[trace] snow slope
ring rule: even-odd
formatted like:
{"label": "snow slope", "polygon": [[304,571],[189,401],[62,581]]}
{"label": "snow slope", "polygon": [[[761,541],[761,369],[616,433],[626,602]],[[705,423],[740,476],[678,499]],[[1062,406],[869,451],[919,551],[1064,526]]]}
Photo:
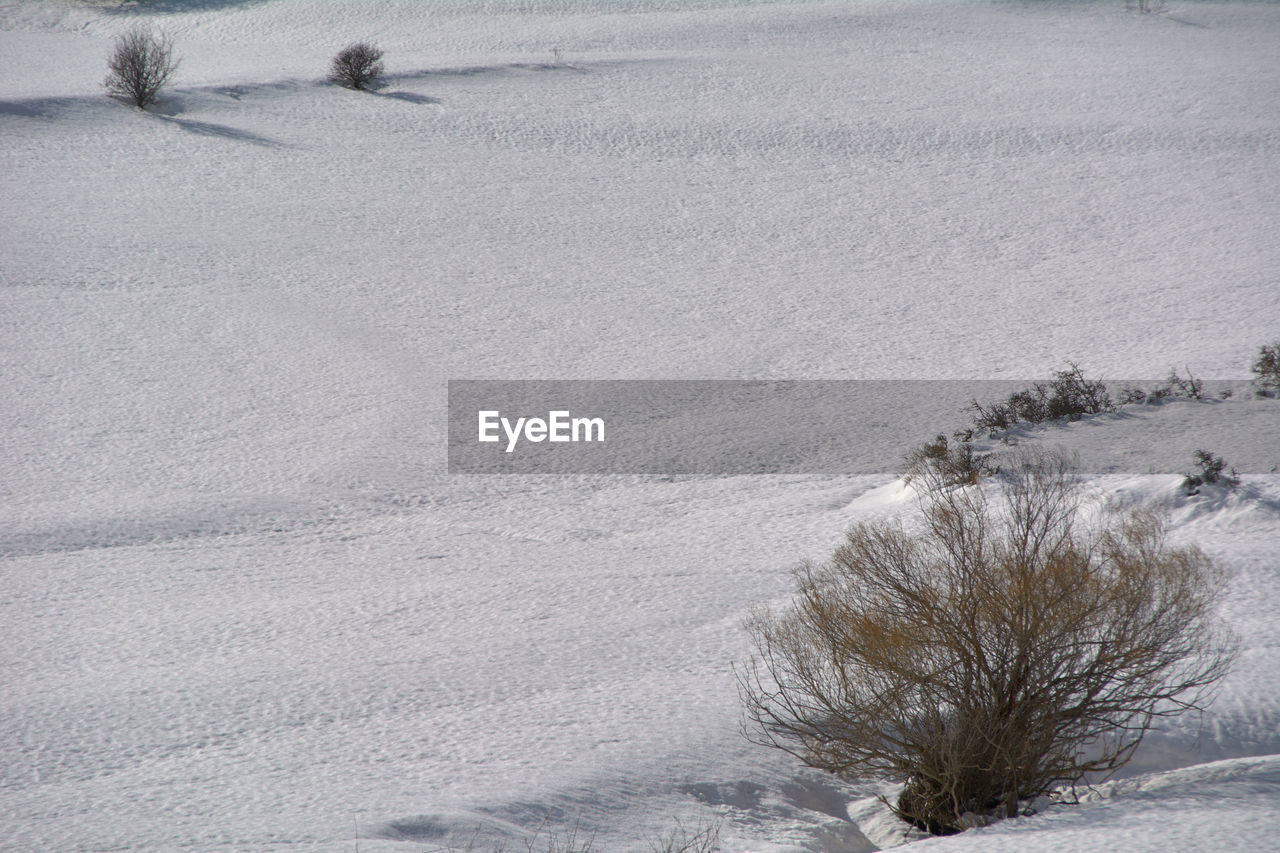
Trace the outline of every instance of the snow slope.
{"label": "snow slope", "polygon": [[[843,786],[743,741],[731,664],[748,653],[739,622],[752,605],[787,598],[790,565],[824,555],[854,518],[910,510],[883,441],[868,441],[866,477],[452,477],[444,472],[445,381],[460,378],[1037,378],[1075,358],[1092,375],[1160,378],[1172,367],[1242,381],[1259,345],[1280,335],[1280,171],[1280,7],[1266,3],[1172,3],[1166,15],[1140,16],[1111,3],[453,0],[86,3],[50,0],[0,6],[0,281],[0,848],[15,850],[416,850],[468,842],[478,825],[516,839],[580,824],[603,849],[643,849],[674,820],[720,820],[726,850],[870,850],[846,806],[870,789]],[[1272,613],[1280,597],[1280,409],[1241,393],[1226,402],[1168,404],[1032,436],[1079,450],[1100,495],[1167,504],[1178,537],[1197,542],[1237,573],[1226,608],[1245,650],[1212,709],[1159,731],[1132,770],[1174,770],[1179,833],[1203,849],[1229,838],[1258,850],[1279,828],[1272,753],[1280,753],[1280,642]],[[920,846],[1167,849],[1166,795],[1135,785],[1099,803]],[[173,86],[147,114],[104,97],[100,83],[113,36],[139,19],[170,30],[183,60]],[[359,37],[387,48],[388,86],[369,96],[323,84],[328,57]],[[1176,475],[1204,445],[1247,472],[1242,490],[1181,498]],[[907,446],[960,426],[963,414],[940,409],[937,421],[883,425]]]}

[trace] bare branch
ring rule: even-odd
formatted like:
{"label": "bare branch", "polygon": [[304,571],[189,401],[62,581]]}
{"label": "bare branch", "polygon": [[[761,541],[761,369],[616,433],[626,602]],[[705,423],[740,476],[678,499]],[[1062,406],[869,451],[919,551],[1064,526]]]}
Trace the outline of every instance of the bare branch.
{"label": "bare branch", "polygon": [[108,62],[108,74],[103,83],[111,94],[127,98],[141,109],[153,103],[178,67],[178,61],[173,58],[173,46],[170,37],[164,33],[155,33],[140,25],[120,36],[116,41],[114,51]]}
{"label": "bare branch", "polygon": [[757,611],[747,624],[757,655],[738,674],[752,740],[784,750],[811,766],[849,777],[884,776],[907,783],[895,809],[901,817],[934,833],[958,832],[963,813],[1012,815],[1019,800],[1123,766],[1157,718],[1199,707],[1233,659],[1234,642],[1215,614],[1224,576],[1197,547],[1168,547],[1162,517],[1147,511],[1105,516],[1094,526],[1081,522],[1079,486],[1068,460],[1059,454],[1019,451],[1001,460],[998,495],[980,485],[960,486],[946,473],[921,475],[922,525],[915,531],[887,522],[857,523],[827,562],[797,570],[798,596],[784,612]]}
{"label": "bare branch", "polygon": [[356,90],[365,90],[376,87],[385,70],[381,60],[384,52],[371,43],[359,42],[350,45],[338,53],[332,61],[328,79],[335,84]]}

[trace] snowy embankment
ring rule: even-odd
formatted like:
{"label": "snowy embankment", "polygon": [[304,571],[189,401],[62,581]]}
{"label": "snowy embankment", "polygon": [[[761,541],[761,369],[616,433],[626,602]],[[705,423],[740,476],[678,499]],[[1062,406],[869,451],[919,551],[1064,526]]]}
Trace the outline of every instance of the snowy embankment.
{"label": "snowy embankment", "polygon": [[[887,449],[961,426],[953,409],[848,438],[867,475],[664,479],[656,477],[451,477],[444,473],[445,383],[450,378],[1037,378],[1076,358],[1092,376],[1160,377],[1173,367],[1233,381],[1278,333],[1280,7],[1254,3],[1174,3],[1166,16],[1126,14],[1121,3],[714,3],[707,0],[385,3],[297,0],[94,3],[53,1],[0,5],[0,195],[0,782],[0,846],[14,850],[414,850],[468,842],[477,826],[515,839],[580,824],[602,850],[644,849],[674,821],[720,820],[727,851],[870,850],[847,807],[870,790],[842,785],[743,741],[731,664],[748,654],[740,620],[752,605],[787,599],[790,565],[825,555],[853,519],[911,510]],[[1204,716],[1173,721],[1156,733],[1131,770],[1176,772],[1117,785],[1106,799],[920,846],[1147,850],[1267,847],[1280,829],[1273,754],[1280,754],[1280,463],[1278,410],[1240,394],[1230,400],[1143,408],[1035,436],[1079,451],[1097,496],[1167,505],[1177,540],[1196,542],[1235,574],[1224,608],[1243,640],[1239,663]],[[173,86],[148,114],[105,98],[100,85],[113,36],[137,19],[169,28],[183,62]],[[388,87],[370,96],[323,84],[328,57],[360,37],[387,49]],[[1176,476],[1202,446],[1246,472],[1241,489],[1183,497]]]}

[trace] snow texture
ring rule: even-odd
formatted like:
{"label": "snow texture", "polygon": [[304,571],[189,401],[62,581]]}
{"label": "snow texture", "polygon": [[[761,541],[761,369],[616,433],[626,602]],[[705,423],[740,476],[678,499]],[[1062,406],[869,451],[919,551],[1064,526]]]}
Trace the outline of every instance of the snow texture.
{"label": "snow texture", "polygon": [[[1280,4],[1172,1],[1163,15],[1139,15],[1121,2],[602,0],[143,0],[123,2],[0,3],[0,583],[0,848],[16,851],[415,851],[581,831],[601,850],[643,850],[673,826],[719,821],[725,851],[859,851],[902,840],[865,801],[880,788],[842,783],[744,741],[732,665],[749,654],[741,620],[753,605],[787,600],[793,564],[826,555],[852,520],[912,511],[913,502],[868,437],[866,476],[450,476],[444,472],[447,379],[1036,379],[1075,359],[1090,376],[1162,378],[1172,368],[1241,385],[1232,399],[1150,406],[1020,436],[1078,451],[1097,499],[1165,505],[1178,541],[1196,542],[1234,574],[1223,612],[1241,636],[1242,655],[1212,707],[1157,730],[1122,780],[1075,805],[917,845],[923,850],[1265,850],[1280,833],[1280,401],[1251,398],[1245,385],[1259,346],[1280,339]],[[172,85],[147,112],[107,97],[101,85],[113,37],[137,22],[167,29],[182,61]],[[372,94],[324,83],[331,55],[358,39],[384,48],[388,84]],[[1247,471],[1240,488],[1185,496],[1178,480],[1202,447]],[[883,418],[882,431],[923,441],[963,425],[963,412],[942,410],[935,421]]]}

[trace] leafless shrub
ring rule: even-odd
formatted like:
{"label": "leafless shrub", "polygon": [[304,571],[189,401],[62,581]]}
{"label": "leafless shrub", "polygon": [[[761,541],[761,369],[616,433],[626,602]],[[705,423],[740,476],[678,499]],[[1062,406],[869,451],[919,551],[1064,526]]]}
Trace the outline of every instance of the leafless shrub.
{"label": "leafless shrub", "polygon": [[922,516],[918,530],[886,522],[858,523],[827,562],[798,569],[798,594],[788,610],[756,612],[747,624],[757,653],[739,675],[751,740],[789,752],[808,765],[851,779],[879,777],[906,783],[894,807],[899,817],[933,833],[952,833],[973,822],[973,815],[1013,816],[1018,802],[1090,774],[1112,772],[1128,760],[1156,719],[1200,706],[1232,660],[1233,640],[1214,614],[1223,576],[1199,549],[1166,545],[1162,517],[1142,510],[1084,523],[1071,466],[1062,455],[1020,450],[1002,459],[999,487],[954,487],[937,478],[920,480]]}
{"label": "leafless shrub", "polygon": [[[1121,405],[1159,404],[1166,400],[1179,399],[1203,400],[1205,396],[1203,381],[1194,377],[1189,368],[1184,379],[1175,368],[1171,370],[1164,383],[1148,390],[1127,386],[1122,389],[1120,400]],[[1222,397],[1229,397],[1231,393],[1225,392]]]}
{"label": "leafless shrub", "polygon": [[1221,485],[1231,489],[1240,483],[1238,470],[1232,468],[1229,474],[1225,472],[1227,464],[1223,458],[1205,450],[1197,450],[1194,454],[1197,470],[1196,472],[1186,474],[1182,484],[1188,495],[1199,494],[1200,487],[1206,484]]}
{"label": "leafless shrub", "polygon": [[1074,422],[1086,415],[1115,411],[1115,406],[1108,394],[1104,382],[1086,379],[1080,367],[1069,361],[1067,369],[1055,372],[1050,383],[1035,383],[1030,388],[1013,393],[1004,402],[984,406],[975,400],[970,405],[973,415],[973,429],[965,433],[970,436],[983,432],[993,436],[1021,422],[1034,424],[1063,418]]}
{"label": "leafless shrub", "polygon": [[1251,370],[1255,375],[1255,381],[1259,387],[1259,393],[1263,396],[1273,396],[1280,391],[1280,340],[1272,345],[1264,345],[1260,347],[1259,356],[1251,366]]}
{"label": "leafless shrub", "polygon": [[1172,369],[1164,385],[1159,387],[1149,395],[1149,399],[1184,398],[1195,400],[1204,399],[1203,382],[1195,378],[1188,367],[1186,379],[1179,375],[1176,369]]}
{"label": "leafless shrub", "polygon": [[594,833],[585,837],[580,834],[579,827],[575,825],[563,836],[552,833],[548,834],[544,842],[539,846],[537,834],[525,844],[527,853],[586,853],[592,853],[596,850]]}
{"label": "leafless shrub", "polygon": [[141,109],[155,102],[159,92],[166,85],[178,66],[178,61],[173,58],[173,44],[168,34],[153,32],[147,28],[139,26],[121,35],[116,41],[113,53],[108,62],[108,74],[103,83],[110,93],[126,98]]}
{"label": "leafless shrub", "polygon": [[971,443],[961,441],[951,444],[945,436],[940,434],[933,442],[927,442],[909,452],[905,458],[906,467],[903,476],[908,484],[923,478],[929,481],[937,480],[947,485],[972,485],[977,483],[981,477],[997,473],[998,469],[992,461],[992,454],[977,452]]}
{"label": "leafless shrub", "polygon": [[1147,403],[1148,399],[1148,392],[1143,389],[1132,386],[1126,386],[1121,390],[1120,403],[1121,406],[1130,405],[1141,405]]}
{"label": "leafless shrub", "polygon": [[376,87],[384,72],[384,67],[381,61],[384,52],[371,43],[359,42],[350,45],[338,53],[332,61],[328,79],[333,83],[356,90],[365,90]]}

